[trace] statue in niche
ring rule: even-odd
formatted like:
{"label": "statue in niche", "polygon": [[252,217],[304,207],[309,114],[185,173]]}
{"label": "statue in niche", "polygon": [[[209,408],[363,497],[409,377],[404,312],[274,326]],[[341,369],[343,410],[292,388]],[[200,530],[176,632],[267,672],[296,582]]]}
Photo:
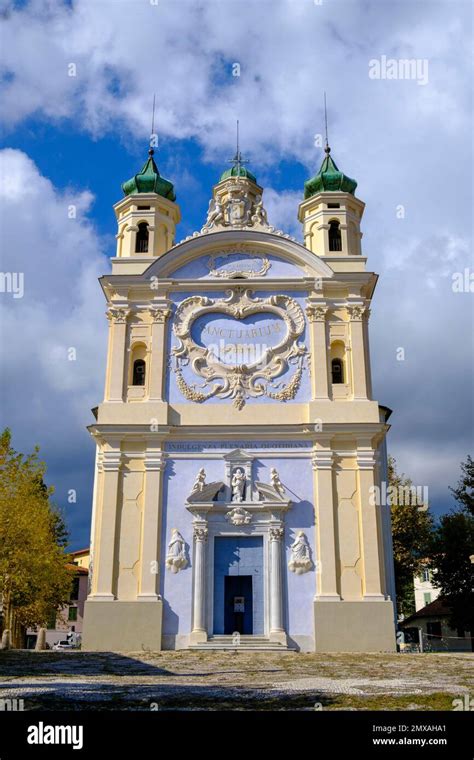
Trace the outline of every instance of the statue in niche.
{"label": "statue in niche", "polygon": [[303,574],[312,569],[312,562],[310,554],[310,548],[305,533],[302,531],[298,531],[296,538],[290,548],[292,553],[288,566],[291,571],[297,574]]}
{"label": "statue in niche", "polygon": [[234,471],[231,482],[232,494],[232,502],[242,502],[244,498],[245,485],[246,479],[244,472],[240,467]]}
{"label": "statue in niche", "polygon": [[186,549],[185,540],[177,529],[173,527],[170,543],[169,541],[166,562],[166,567],[171,570],[171,572],[176,573],[187,566]]}
{"label": "statue in niche", "polygon": [[271,468],[270,473],[271,485],[277,492],[280,496],[284,497],[286,494],[283,484],[281,482],[278,472],[275,468]]}
{"label": "statue in niche", "polygon": [[205,484],[206,476],[205,469],[201,468],[198,473],[194,482],[191,493],[202,492]]}

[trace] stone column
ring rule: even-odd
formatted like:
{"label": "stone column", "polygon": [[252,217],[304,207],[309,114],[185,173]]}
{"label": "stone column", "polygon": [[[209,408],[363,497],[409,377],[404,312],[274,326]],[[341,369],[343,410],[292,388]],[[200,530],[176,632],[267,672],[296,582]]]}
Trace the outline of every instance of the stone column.
{"label": "stone column", "polygon": [[364,599],[379,601],[385,600],[382,587],[382,561],[378,523],[379,519],[378,511],[380,508],[375,502],[373,487],[376,483],[375,472],[376,463],[373,449],[365,447],[357,451],[357,458],[359,482],[360,510],[360,522],[363,556],[363,566],[364,570],[363,583]]}
{"label": "stone column", "polygon": [[363,319],[365,307],[361,305],[350,305],[346,307],[350,317],[351,354],[352,358],[352,371],[353,393],[354,399],[368,399],[366,356],[366,349],[364,337],[364,330]]}
{"label": "stone column", "polygon": [[284,535],[284,528],[276,525],[269,528],[270,556],[270,639],[273,641],[279,641],[285,645],[287,641],[283,623],[283,598],[282,569],[282,542]]}
{"label": "stone column", "polygon": [[208,533],[207,527],[203,524],[198,523],[194,528],[194,539],[195,543],[194,556],[194,585],[193,608],[193,626],[191,634],[191,643],[199,643],[207,641],[206,616],[206,596],[207,576],[206,549]]}
{"label": "stone column", "polygon": [[312,460],[314,489],[316,504],[316,534],[317,540],[319,580],[316,597],[316,601],[340,601],[337,580],[337,565],[336,550],[337,542],[335,518],[335,505],[333,475],[333,452],[329,449],[319,449],[314,451]]}
{"label": "stone column", "polygon": [[328,349],[326,315],[329,309],[325,305],[311,304],[307,306],[306,311],[310,324],[311,342],[311,363],[312,397],[316,400],[329,400],[329,382]]}
{"label": "stone column", "polygon": [[166,362],[167,350],[166,341],[167,319],[172,312],[167,306],[161,305],[157,305],[152,307],[149,311],[152,320],[151,329],[151,344],[148,391],[149,401],[164,401],[166,378]]}
{"label": "stone column", "polygon": [[341,222],[340,225],[341,237],[341,241],[342,253],[350,255],[348,235],[348,225]]}
{"label": "stone column", "polygon": [[107,390],[106,401],[117,402],[122,402],[124,397],[124,381],[128,368],[126,358],[126,346],[127,318],[130,312],[125,308],[118,308],[110,307],[107,312],[107,318],[109,319],[111,332],[109,334],[109,351],[107,373]]}
{"label": "stone column", "polygon": [[100,514],[100,526],[97,544],[95,548],[94,565],[94,592],[90,597],[97,601],[113,601],[115,597],[113,588],[117,523],[121,453],[118,448],[104,451],[102,457],[102,488]]}
{"label": "stone column", "polygon": [[159,591],[158,576],[160,564],[160,545],[162,506],[162,474],[167,463],[160,450],[148,450],[145,455],[145,482],[142,524],[141,549],[141,563],[138,599],[142,601],[156,601],[160,598]]}

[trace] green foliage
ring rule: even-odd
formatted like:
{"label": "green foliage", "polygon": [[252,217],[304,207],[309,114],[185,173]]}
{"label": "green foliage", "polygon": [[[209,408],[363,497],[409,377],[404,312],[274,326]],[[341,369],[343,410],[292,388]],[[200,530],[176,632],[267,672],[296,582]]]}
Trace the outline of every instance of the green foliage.
{"label": "green foliage", "polygon": [[433,538],[431,550],[431,564],[434,571],[433,584],[440,588],[440,593],[447,601],[451,609],[450,625],[454,629],[460,629],[471,632],[474,637],[474,565],[469,557],[474,557],[474,462],[469,455],[466,462],[461,463],[461,478],[456,487],[451,490],[458,505],[447,514],[442,516],[436,528]]}
{"label": "green foliage", "polygon": [[45,624],[53,609],[58,609],[69,600],[73,574],[66,568],[67,556],[65,552],[67,533],[64,521],[59,511],[50,501],[53,490],[44,483],[45,465],[39,459],[37,446],[29,456],[16,452],[11,445],[11,433],[7,428],[0,436],[0,592],[3,598],[4,614],[4,626],[12,630],[15,646],[21,642],[21,630],[28,626]]}
{"label": "green foliage", "polygon": [[397,474],[395,458],[389,457],[388,467],[389,485],[394,488],[399,496],[392,496],[391,512],[392,530],[398,614],[406,617],[414,612],[414,575],[419,574],[423,567],[423,562],[429,555],[433,525],[433,521],[428,509],[422,508],[412,500],[405,498],[398,498],[409,493],[413,482],[403,474]]}

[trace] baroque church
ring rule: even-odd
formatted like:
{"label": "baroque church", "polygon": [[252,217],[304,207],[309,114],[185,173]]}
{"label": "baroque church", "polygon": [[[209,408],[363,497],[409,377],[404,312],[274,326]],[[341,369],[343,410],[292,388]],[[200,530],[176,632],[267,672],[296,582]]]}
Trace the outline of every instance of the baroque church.
{"label": "baroque church", "polygon": [[367,268],[361,245],[364,204],[355,194],[357,183],[337,168],[327,144],[319,172],[306,182],[298,211],[303,243],[273,227],[267,217],[262,188],[238,153],[214,187],[203,228],[179,243],[174,239],[181,214],[172,183],[160,176],[152,150],[142,170],[122,185],[124,196],[116,205],[117,249],[111,272],[100,279],[106,302],[109,331],[104,398],[89,429],[96,445],[91,544],[91,581],[85,613],[83,648],[118,651],[234,648],[315,651],[390,651],[395,649],[394,578],[389,507],[375,503],[376,487],[387,480],[386,437],[390,410],[375,401],[372,394],[368,323],[377,276]]}

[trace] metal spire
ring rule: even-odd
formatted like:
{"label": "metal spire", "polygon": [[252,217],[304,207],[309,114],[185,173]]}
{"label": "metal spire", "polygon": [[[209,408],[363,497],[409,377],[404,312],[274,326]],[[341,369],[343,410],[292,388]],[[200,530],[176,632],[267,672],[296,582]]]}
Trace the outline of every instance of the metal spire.
{"label": "metal spire", "polygon": [[152,139],[154,138],[154,133],[155,111],[155,92],[153,98],[152,119],[152,124],[150,140],[150,145],[148,153],[150,157],[154,155],[154,149],[151,144]]}
{"label": "metal spire", "polygon": [[327,111],[326,96],[326,92],[324,92],[324,104],[325,126],[325,149],[324,149],[326,154],[329,155],[331,149],[330,148],[328,142],[328,130]]}
{"label": "metal spire", "polygon": [[249,160],[242,158],[242,155],[240,151],[239,142],[239,120],[237,120],[236,138],[236,152],[234,157],[227,161],[231,163],[237,168],[237,177],[240,177],[240,171],[243,164],[249,163]]}

